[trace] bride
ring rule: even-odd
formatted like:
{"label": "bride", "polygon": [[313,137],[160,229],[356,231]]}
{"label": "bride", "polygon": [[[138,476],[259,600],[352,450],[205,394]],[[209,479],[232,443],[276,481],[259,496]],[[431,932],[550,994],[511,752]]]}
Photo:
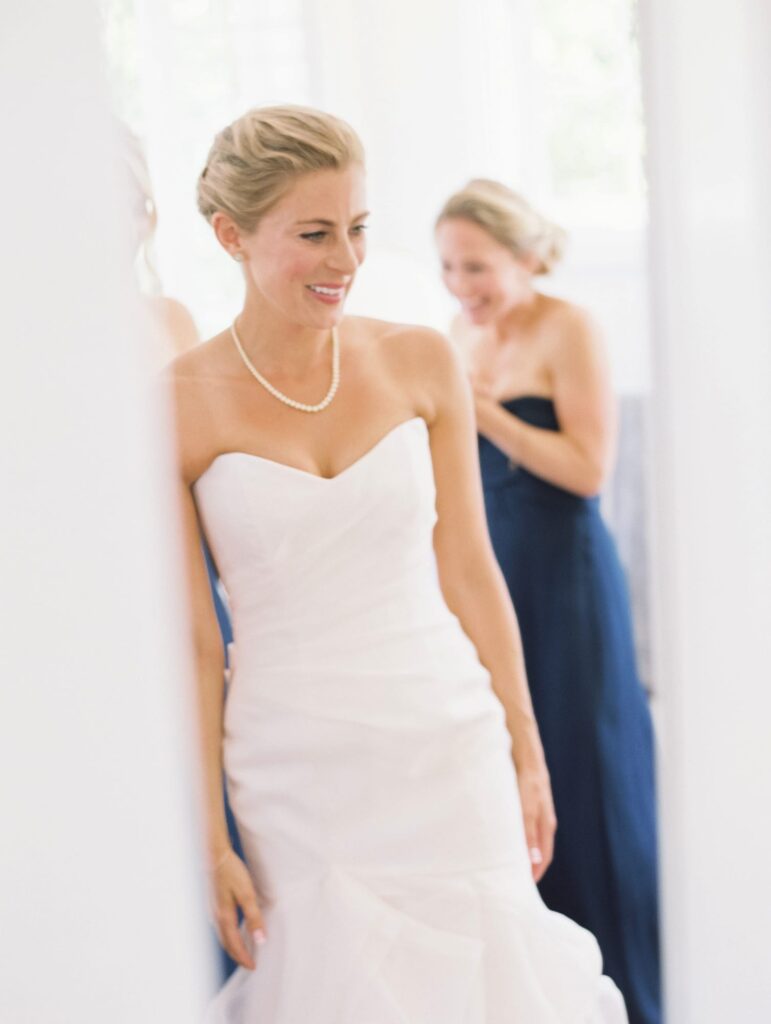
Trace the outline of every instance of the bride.
{"label": "bride", "polygon": [[[366,204],[362,145],[347,123],[308,108],[276,107],[252,110],[217,135],[198,185],[198,203],[224,251],[243,266],[245,304],[230,328],[175,360],[168,373],[177,413],[181,498],[186,526],[206,803],[207,849],[217,928],[225,949],[241,965],[212,1002],[206,1019],[217,1024],[616,1024],[627,1021],[621,997],[606,977],[593,936],[543,906],[535,885],[549,865],[556,826],[547,772],[527,687],[516,620],[488,539],[480,490],[472,402],[462,369],[445,339],[430,330],[344,316],[345,299],[365,254]],[[206,535],[231,602],[236,652],[227,692],[223,694],[223,652],[199,542],[199,527]],[[222,798],[223,765],[245,853],[243,862],[229,845]]]}

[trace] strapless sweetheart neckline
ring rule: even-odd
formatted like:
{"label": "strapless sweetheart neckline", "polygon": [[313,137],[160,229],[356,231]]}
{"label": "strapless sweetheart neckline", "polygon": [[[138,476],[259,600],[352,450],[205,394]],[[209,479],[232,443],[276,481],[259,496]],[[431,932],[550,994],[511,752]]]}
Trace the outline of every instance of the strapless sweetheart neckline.
{"label": "strapless sweetheart neckline", "polygon": [[249,459],[294,474],[329,484],[333,483],[348,475],[363,463],[403,428],[420,422],[426,427],[425,420],[420,416],[413,416],[397,424],[391,428],[360,456],[333,476],[326,476],[253,453],[238,451],[230,451],[219,453],[194,483],[198,483],[211,470],[218,461],[230,457],[239,457]]}

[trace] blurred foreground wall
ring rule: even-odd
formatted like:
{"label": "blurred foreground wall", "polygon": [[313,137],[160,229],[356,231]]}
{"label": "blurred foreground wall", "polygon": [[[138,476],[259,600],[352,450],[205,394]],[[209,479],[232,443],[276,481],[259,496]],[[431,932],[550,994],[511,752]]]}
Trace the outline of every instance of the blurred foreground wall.
{"label": "blurred foreground wall", "polygon": [[148,398],[148,337],[132,295],[126,215],[119,201],[118,172],[98,63],[97,6],[84,0],[30,3],[4,6],[0,21],[0,193],[4,210],[0,238],[0,437],[0,579],[2,583],[0,626],[0,1020],[8,1024],[136,1024],[153,1021],[188,1023],[197,1020],[209,970],[196,877],[188,703],[184,693],[190,681],[179,624],[180,594],[169,585],[176,561],[169,503],[163,500],[161,480],[168,477],[167,446]]}
{"label": "blurred foreground wall", "polygon": [[765,0],[642,0],[650,162],[654,362],[653,457],[657,667],[662,746],[660,772],[669,1024],[716,1024],[771,1021],[770,939],[771,935],[771,731],[771,298],[771,199],[771,9]]}

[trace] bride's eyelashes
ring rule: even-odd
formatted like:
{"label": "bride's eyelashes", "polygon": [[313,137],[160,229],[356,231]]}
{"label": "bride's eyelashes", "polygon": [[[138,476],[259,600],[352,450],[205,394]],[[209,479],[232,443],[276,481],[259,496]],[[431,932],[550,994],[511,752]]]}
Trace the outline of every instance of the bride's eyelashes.
{"label": "bride's eyelashes", "polygon": [[[330,233],[324,230],[320,230],[315,232],[301,233],[300,237],[313,243],[317,243],[323,241]],[[369,226],[365,224],[360,224],[351,229],[351,233],[355,236],[362,236]]]}

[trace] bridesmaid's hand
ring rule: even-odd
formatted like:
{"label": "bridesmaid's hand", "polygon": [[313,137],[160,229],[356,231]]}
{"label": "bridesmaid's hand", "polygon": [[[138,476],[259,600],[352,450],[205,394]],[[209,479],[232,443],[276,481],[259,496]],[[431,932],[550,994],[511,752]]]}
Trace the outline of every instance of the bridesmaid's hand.
{"label": "bridesmaid's hand", "polygon": [[247,948],[238,925],[238,907],[242,911],[248,928],[253,936],[255,947],[265,943],[265,931],[253,883],[244,863],[233,850],[229,848],[209,871],[212,912],[219,940],[226,951],[234,961],[250,970],[255,969],[255,963]]}
{"label": "bridesmaid's hand", "polygon": [[492,381],[488,378],[474,372],[470,372],[469,379],[473,394],[474,406],[477,428],[480,433],[484,433],[490,418],[500,411],[498,403],[492,393]]}
{"label": "bridesmaid's hand", "polygon": [[527,845],[534,881],[539,882],[548,868],[553,856],[554,837],[557,825],[548,772],[544,762],[516,767]]}
{"label": "bridesmaid's hand", "polygon": [[480,399],[493,400],[492,391],[493,383],[490,378],[476,371],[472,370],[468,374],[468,378],[471,386],[475,401]]}

